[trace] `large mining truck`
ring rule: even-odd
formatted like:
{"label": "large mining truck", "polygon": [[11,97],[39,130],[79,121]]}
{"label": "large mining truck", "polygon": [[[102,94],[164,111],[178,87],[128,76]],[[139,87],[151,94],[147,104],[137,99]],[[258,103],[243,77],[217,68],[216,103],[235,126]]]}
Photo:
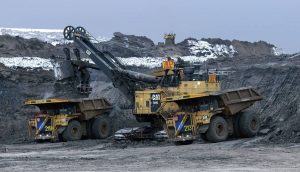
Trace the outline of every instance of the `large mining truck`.
{"label": "large mining truck", "polygon": [[[242,137],[254,137],[258,131],[260,125],[259,116],[252,112],[245,113],[242,111],[251,106],[256,101],[261,100],[261,96],[256,91],[251,88],[238,88],[240,89],[218,91],[216,92],[209,92],[198,94],[188,94],[181,96],[164,97],[162,101],[162,106],[169,104],[174,105],[172,112],[166,113],[163,116],[166,121],[166,128],[169,138],[173,140],[176,143],[191,143],[197,136],[201,136],[204,140],[212,142],[218,142],[226,140],[229,136]],[[163,114],[164,111],[160,112]]]}
{"label": "large mining truck", "polygon": [[[112,82],[114,86],[120,90],[133,104],[133,113],[139,122],[150,122],[152,128],[156,131],[163,128],[167,131],[169,137],[177,143],[188,143],[193,141],[197,136],[201,136],[205,139],[212,142],[217,142],[226,140],[229,135],[236,135],[246,137],[250,137],[255,135],[259,127],[259,119],[257,115],[243,113],[243,111],[262,98],[253,88],[241,88],[230,90],[221,90],[219,79],[220,71],[214,70],[201,70],[194,65],[176,64],[173,60],[169,58],[162,63],[162,68],[154,71],[151,75],[132,71],[128,69],[118,61],[110,52],[100,51],[91,41],[95,39],[82,27],[75,28],[71,26],[67,26],[63,32],[65,39],[74,41]],[[63,78],[74,77],[72,66],[69,61],[64,61],[57,65],[56,72]],[[130,135],[131,139],[134,136]]]}
{"label": "large mining truck", "polygon": [[113,106],[105,99],[46,99],[44,100],[29,100],[24,103],[27,106],[34,106],[38,108],[39,112],[35,113],[29,121],[29,132],[30,136],[34,138],[38,142],[46,140],[55,141],[70,141],[79,140],[84,137],[89,138],[102,139],[106,138],[111,135],[112,128],[110,120],[108,116]]}

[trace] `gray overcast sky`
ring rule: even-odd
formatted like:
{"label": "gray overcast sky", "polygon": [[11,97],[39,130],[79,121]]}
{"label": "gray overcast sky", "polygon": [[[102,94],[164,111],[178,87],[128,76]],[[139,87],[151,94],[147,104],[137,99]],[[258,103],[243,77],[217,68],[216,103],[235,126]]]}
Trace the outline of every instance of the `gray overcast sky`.
{"label": "gray overcast sky", "polygon": [[0,27],[50,28],[57,29],[63,29],[66,25],[83,26],[95,36],[100,36],[111,37],[114,31],[119,31],[128,34],[143,35],[148,36],[156,42],[163,41],[162,33],[173,32],[177,34],[177,42],[182,41],[185,37],[205,38],[209,37],[227,39],[236,39],[254,42],[252,41],[264,40],[280,47],[287,53],[300,52],[300,0],[194,0],[92,0],[81,0],[83,1],[72,0],[2,0],[0,14]]}

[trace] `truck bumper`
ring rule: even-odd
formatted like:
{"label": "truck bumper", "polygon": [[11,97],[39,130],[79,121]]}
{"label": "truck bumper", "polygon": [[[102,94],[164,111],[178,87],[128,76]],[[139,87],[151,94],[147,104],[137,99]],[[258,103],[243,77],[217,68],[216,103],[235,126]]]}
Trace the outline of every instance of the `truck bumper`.
{"label": "truck bumper", "polygon": [[51,140],[55,139],[55,136],[50,135],[46,134],[47,135],[41,134],[39,134],[35,136],[35,140]]}
{"label": "truck bumper", "polygon": [[185,135],[180,135],[173,139],[173,141],[177,142],[180,141],[185,141],[194,140],[195,138],[192,134],[189,134]]}

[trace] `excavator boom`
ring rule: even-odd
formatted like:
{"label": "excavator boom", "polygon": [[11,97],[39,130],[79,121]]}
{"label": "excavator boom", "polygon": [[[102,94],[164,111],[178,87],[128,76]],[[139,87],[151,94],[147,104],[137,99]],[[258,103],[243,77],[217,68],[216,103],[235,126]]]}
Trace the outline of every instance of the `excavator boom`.
{"label": "excavator boom", "polygon": [[83,27],[79,27],[75,28],[71,26],[67,26],[64,30],[63,35],[64,33],[64,38],[68,40],[72,40],[86,53],[97,66],[108,78],[110,78],[114,86],[120,90],[129,100],[133,101],[133,92],[138,89],[147,87],[152,86],[157,86],[160,80],[160,78],[154,76],[141,73],[129,70],[114,56],[110,52],[104,51],[100,51],[91,41],[92,36],[89,34],[87,32]]}

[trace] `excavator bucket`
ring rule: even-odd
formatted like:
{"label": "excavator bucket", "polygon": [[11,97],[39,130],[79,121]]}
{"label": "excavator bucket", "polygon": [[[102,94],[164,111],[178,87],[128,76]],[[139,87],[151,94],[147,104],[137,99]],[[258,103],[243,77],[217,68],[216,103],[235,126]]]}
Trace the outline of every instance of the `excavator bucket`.
{"label": "excavator bucket", "polygon": [[63,62],[56,63],[54,66],[54,73],[56,80],[61,80],[74,77],[74,69],[72,64],[71,61],[61,61]]}

